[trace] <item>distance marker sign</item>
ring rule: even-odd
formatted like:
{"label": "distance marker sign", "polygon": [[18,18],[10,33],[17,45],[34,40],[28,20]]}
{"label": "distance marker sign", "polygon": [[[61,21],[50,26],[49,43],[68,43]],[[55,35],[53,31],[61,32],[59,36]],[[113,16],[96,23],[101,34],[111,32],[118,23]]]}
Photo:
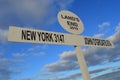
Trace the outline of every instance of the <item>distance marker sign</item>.
{"label": "distance marker sign", "polygon": [[67,31],[73,34],[78,34],[82,33],[84,29],[83,24],[79,17],[73,13],[72,12],[63,10],[64,11],[60,11],[58,14],[58,20],[61,26]]}
{"label": "distance marker sign", "polygon": [[17,27],[11,26],[9,28],[9,32],[8,39],[9,41],[22,42],[35,43],[50,44],[66,45],[70,45],[85,46],[91,46],[100,47],[113,48],[114,46],[112,42],[108,40],[102,39],[93,38],[85,36],[80,36],[71,34],[67,34],[55,32],[53,32],[41,30],[30,29]]}

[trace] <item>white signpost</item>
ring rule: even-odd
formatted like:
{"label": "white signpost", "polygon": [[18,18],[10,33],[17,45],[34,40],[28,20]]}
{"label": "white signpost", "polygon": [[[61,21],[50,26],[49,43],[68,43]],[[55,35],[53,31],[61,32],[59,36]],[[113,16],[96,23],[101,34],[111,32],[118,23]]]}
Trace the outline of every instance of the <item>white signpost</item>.
{"label": "white signpost", "polygon": [[108,40],[102,39],[93,38],[84,36],[80,36],[76,35],[82,33],[84,28],[83,25],[82,21],[80,20],[78,16],[71,12],[67,11],[63,11],[59,12],[58,16],[58,20],[62,27],[69,32],[73,34],[66,34],[62,33],[54,32],[39,30],[29,29],[25,28],[21,28],[13,26],[10,26],[9,28],[8,41],[20,42],[37,43],[50,44],[67,45],[71,45],[75,46],[75,49],[78,61],[79,62],[82,73],[83,79],[86,80],[90,80],[90,77],[87,67],[84,57],[83,52],[82,54],[81,46],[90,46],[101,47],[110,48],[114,48],[114,46],[112,42]]}

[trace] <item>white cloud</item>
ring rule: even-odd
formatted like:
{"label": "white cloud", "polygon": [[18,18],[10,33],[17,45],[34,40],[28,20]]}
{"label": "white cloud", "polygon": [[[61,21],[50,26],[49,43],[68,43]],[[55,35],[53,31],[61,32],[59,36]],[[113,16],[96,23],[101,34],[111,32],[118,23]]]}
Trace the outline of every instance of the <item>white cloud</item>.
{"label": "white cloud", "polygon": [[97,34],[92,37],[99,38],[101,38],[105,35],[103,34]]}
{"label": "white cloud", "polygon": [[119,32],[120,32],[120,24],[119,22],[116,28],[116,31]]}
{"label": "white cloud", "polygon": [[119,78],[120,71],[119,70],[117,71],[112,71],[108,73],[100,75],[99,75],[91,80],[119,80],[120,76]]}
{"label": "white cloud", "polygon": [[3,68],[5,67],[12,66],[17,64],[25,62],[23,61],[25,60],[20,60],[12,59],[4,58],[0,58],[0,67],[4,67]]}
{"label": "white cloud", "polygon": [[75,52],[71,51],[67,51],[69,52],[63,52],[60,56],[61,59],[66,60],[75,60],[76,62],[76,59]]}
{"label": "white cloud", "polygon": [[48,45],[44,44],[45,45],[35,45],[28,49],[28,51],[32,51],[39,50],[44,50],[48,48]]}
{"label": "white cloud", "polygon": [[0,58],[0,79],[3,80],[10,80],[11,79],[11,75],[17,74],[22,72],[21,71],[20,68],[21,70],[21,63],[22,65],[24,61],[22,60],[20,60],[16,59],[18,60],[5,58]]}
{"label": "white cloud", "polygon": [[53,72],[58,72],[65,71],[69,70],[76,69],[79,67],[77,61],[76,57],[75,52],[69,51],[67,52],[63,52],[60,56],[60,61],[55,62],[50,64],[45,65],[44,68],[44,69],[48,69],[48,71]]}
{"label": "white cloud", "polygon": [[43,52],[39,52],[37,53],[33,53],[33,56],[38,56],[39,57],[45,55],[45,53]]}
{"label": "white cloud", "polygon": [[110,23],[108,22],[104,22],[101,24],[97,26],[101,29],[102,28],[104,28],[110,26]]}
{"label": "white cloud", "polygon": [[33,51],[37,49],[40,49],[40,46],[36,45],[38,46],[34,46],[28,49],[28,51]]}
{"label": "white cloud", "polygon": [[12,54],[13,56],[18,58],[19,57],[23,57],[28,56],[26,54],[22,53],[14,53]]}
{"label": "white cloud", "polygon": [[120,40],[120,23],[118,23],[117,27],[116,25],[116,30],[115,34],[114,34],[107,38],[109,39],[113,42],[116,43],[114,42],[119,42]]}
{"label": "white cloud", "polygon": [[64,0],[56,0],[56,3],[59,3],[57,5],[61,6],[60,7],[60,9],[64,9],[68,7],[66,6],[68,6],[75,0],[66,0],[68,1]]}
{"label": "white cloud", "polygon": [[[117,69],[117,67],[105,67],[105,68],[95,69],[95,70],[90,71],[90,73],[91,75],[94,74],[94,76],[93,77],[91,77],[92,80],[98,80],[99,78],[100,80],[111,80],[109,79],[110,78],[112,77],[113,80],[116,80],[117,77],[119,76],[118,74],[119,74],[119,69]],[[82,78],[81,73],[74,73],[74,74],[70,74],[71,75],[66,76],[57,80],[75,80],[75,79],[79,79]],[[114,74],[114,75],[117,75],[113,77],[113,76],[111,76],[109,74]],[[110,76],[110,77],[103,77],[103,76]],[[113,71],[113,69],[116,69],[116,71]],[[101,75],[101,72],[104,71]],[[105,70],[107,73],[105,73]],[[106,78],[106,79],[103,78]],[[115,73],[115,74],[114,73]],[[96,74],[96,75],[95,75]],[[101,79],[100,78],[101,78]],[[117,80],[118,80],[118,79]]]}
{"label": "white cloud", "polygon": [[81,73],[75,73],[73,74],[72,74],[66,77],[58,79],[59,80],[76,80],[80,79],[81,80],[80,77],[81,77]]}
{"label": "white cloud", "polygon": [[111,26],[110,22],[104,22],[98,25],[99,30],[98,31],[98,32],[104,34],[102,33],[107,34],[111,31]]}
{"label": "white cloud", "polygon": [[29,53],[13,53],[12,56],[16,58],[23,58],[27,57],[32,56],[40,57],[45,55],[45,53],[43,52],[31,52]]}
{"label": "white cloud", "polygon": [[67,8],[74,0],[66,0],[68,1],[64,0],[9,0],[11,1],[7,0],[0,0],[0,3],[4,5],[0,5],[0,11],[1,9],[0,16],[1,14],[0,23],[1,28],[5,28],[4,29],[8,28],[9,25],[13,25],[22,26],[20,25],[28,26],[32,26],[36,27],[37,26],[41,27],[41,26],[55,22],[56,18],[57,18],[57,14],[59,10]]}

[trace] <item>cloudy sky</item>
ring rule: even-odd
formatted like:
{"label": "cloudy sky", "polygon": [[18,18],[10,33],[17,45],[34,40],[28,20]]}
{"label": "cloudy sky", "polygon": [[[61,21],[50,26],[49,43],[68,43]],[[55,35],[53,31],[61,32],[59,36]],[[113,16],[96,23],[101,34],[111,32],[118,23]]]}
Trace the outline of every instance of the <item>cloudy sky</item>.
{"label": "cloudy sky", "polygon": [[38,44],[29,43],[9,42],[7,39],[9,26],[15,26],[23,28],[29,28],[41,30],[51,31],[65,33],[70,34],[62,28],[58,22],[57,17],[58,12],[62,10],[68,10],[74,13],[81,18],[82,21],[84,25],[84,32],[78,36],[87,36],[101,38],[109,39],[110,40],[114,43],[115,47],[116,48],[110,49],[106,48],[84,47],[82,47],[82,50],[85,57],[86,63],[87,63],[90,75],[93,80],[109,80],[113,78],[113,79],[119,76],[107,76],[109,75],[116,74],[116,75],[120,74],[120,9],[119,11],[120,5],[119,6],[120,1],[118,0],[0,0],[0,80],[83,80],[82,76],[81,75],[81,71],[78,64],[74,48],[74,44],[73,46],[58,45]]}

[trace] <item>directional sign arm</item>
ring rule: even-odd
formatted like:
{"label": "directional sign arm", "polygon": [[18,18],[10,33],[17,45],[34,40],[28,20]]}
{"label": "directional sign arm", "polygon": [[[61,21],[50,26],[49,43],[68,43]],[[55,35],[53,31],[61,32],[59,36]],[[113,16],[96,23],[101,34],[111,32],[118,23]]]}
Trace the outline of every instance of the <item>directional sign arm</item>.
{"label": "directional sign arm", "polygon": [[79,36],[80,41],[80,45],[83,46],[89,46],[102,47],[110,48],[114,48],[114,47],[113,43],[109,40],[106,39],[96,38],[84,36]]}
{"label": "directional sign arm", "polygon": [[113,48],[114,46],[112,42],[108,40],[102,39],[93,38],[84,36],[79,36],[70,34],[66,34],[62,33],[54,32],[39,30],[29,29],[25,28],[13,27],[9,27],[8,41],[21,42],[36,43],[51,44],[67,45],[71,45],[84,46],[91,46],[100,47]]}
{"label": "directional sign arm", "polygon": [[53,32],[40,30],[36,30],[32,29],[22,28],[12,26],[10,27],[9,28],[8,41],[18,42],[22,42],[35,43],[50,44],[66,45],[75,45],[80,44],[79,41],[79,37],[75,36],[77,35],[62,34],[64,33]]}

